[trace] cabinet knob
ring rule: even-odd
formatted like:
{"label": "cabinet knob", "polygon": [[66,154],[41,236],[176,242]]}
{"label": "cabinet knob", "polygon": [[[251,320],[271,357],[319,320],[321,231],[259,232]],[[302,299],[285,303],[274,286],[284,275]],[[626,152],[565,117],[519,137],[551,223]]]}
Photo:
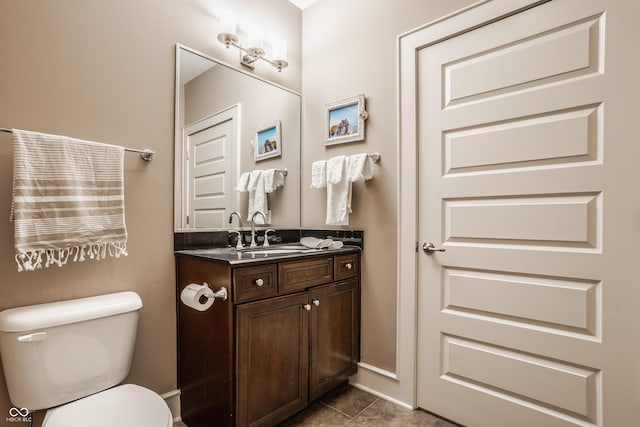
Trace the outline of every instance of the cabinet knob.
{"label": "cabinet knob", "polygon": [[346,262],[345,267],[347,270],[351,270],[353,267],[352,263],[347,263]]}
{"label": "cabinet knob", "polygon": [[259,278],[255,280],[255,284],[259,287],[262,287],[264,284],[264,280],[261,278]]}
{"label": "cabinet knob", "polygon": [[310,304],[306,304],[303,306],[305,310],[310,311],[312,307],[311,306]]}
{"label": "cabinet knob", "polygon": [[318,299],[314,299],[312,302],[316,307],[320,305],[320,301]]}

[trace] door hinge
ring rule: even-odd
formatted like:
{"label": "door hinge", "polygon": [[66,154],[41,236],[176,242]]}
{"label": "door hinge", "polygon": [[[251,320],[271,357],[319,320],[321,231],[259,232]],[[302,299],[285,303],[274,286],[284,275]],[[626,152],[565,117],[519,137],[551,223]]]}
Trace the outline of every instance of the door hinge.
{"label": "door hinge", "polygon": [[189,225],[189,215],[187,215],[186,218],[186,225]]}

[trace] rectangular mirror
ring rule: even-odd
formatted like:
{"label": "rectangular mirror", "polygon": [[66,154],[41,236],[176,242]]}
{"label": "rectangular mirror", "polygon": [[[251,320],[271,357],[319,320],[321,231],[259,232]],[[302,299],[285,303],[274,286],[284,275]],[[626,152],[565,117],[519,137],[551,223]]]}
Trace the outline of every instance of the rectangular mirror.
{"label": "rectangular mirror", "polygon": [[[300,228],[301,97],[297,93],[227,65],[185,46],[176,45],[176,60],[174,228],[176,232],[195,231],[210,231],[237,227],[237,222],[228,223],[230,213],[238,210],[247,226],[249,193],[235,190],[241,173],[272,169],[288,171],[283,186],[267,195],[270,218],[269,226],[280,228]],[[277,122],[277,139],[270,135]]]}

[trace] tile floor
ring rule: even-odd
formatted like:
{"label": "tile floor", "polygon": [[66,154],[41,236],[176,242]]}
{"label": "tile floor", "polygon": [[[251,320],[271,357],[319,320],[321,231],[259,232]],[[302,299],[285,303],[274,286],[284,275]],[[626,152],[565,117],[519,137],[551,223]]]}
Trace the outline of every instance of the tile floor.
{"label": "tile floor", "polygon": [[[412,411],[397,405],[347,384],[329,393],[314,403],[308,408],[282,423],[278,427],[310,426],[317,427],[343,426],[394,427],[422,426],[427,427],[459,427],[458,425],[437,417],[427,412],[420,410]],[[188,427],[183,422],[175,423],[175,427]]]}
{"label": "tile floor", "polygon": [[279,427],[308,426],[320,427],[337,426],[361,426],[374,427],[378,426],[391,427],[421,426],[430,427],[458,427],[458,425],[439,418],[427,412],[420,410],[412,411],[349,385],[345,385],[326,395],[314,403],[307,409],[281,424]]}

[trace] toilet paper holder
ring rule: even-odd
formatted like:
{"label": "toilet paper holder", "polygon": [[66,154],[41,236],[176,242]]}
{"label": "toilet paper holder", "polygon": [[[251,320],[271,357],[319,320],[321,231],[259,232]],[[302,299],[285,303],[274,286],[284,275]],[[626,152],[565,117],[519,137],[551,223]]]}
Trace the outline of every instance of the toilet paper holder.
{"label": "toilet paper holder", "polygon": [[[212,290],[204,295],[203,294],[200,298],[200,303],[202,304],[206,303],[206,300],[211,298],[218,299],[222,299],[223,301],[227,300],[228,296],[228,293],[226,287],[222,286],[219,290],[215,292]],[[210,288],[209,284],[207,282],[203,282],[203,286]]]}

